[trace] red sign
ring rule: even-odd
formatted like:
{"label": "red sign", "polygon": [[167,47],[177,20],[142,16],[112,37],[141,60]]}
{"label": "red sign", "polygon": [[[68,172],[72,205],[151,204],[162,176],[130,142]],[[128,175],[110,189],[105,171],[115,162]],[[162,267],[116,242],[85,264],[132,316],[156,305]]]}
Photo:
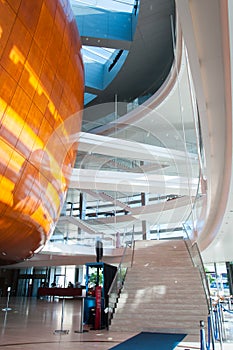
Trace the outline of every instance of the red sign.
{"label": "red sign", "polygon": [[95,290],[96,297],[96,301],[95,324],[95,328],[96,330],[101,329],[101,290],[102,290],[101,286],[97,286]]}

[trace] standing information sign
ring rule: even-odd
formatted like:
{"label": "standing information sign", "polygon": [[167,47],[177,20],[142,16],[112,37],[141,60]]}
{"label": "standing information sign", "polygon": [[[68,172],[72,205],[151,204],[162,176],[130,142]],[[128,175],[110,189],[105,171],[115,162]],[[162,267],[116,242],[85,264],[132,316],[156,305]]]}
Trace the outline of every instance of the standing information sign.
{"label": "standing information sign", "polygon": [[95,328],[96,330],[101,329],[101,296],[102,290],[101,286],[96,286],[95,292],[96,302],[95,319]]}

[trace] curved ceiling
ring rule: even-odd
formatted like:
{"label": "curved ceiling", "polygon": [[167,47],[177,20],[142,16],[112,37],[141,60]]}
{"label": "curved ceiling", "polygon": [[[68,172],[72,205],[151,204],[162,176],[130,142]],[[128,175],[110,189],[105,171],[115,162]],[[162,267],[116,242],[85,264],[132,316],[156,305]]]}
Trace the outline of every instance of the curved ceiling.
{"label": "curved ceiling", "polygon": [[[141,96],[147,96],[153,94],[164,82],[171,68],[173,61],[173,48],[172,31],[171,27],[175,25],[175,2],[172,0],[149,0],[140,2],[136,29],[135,33],[131,41],[109,39],[81,36],[83,45],[102,46],[111,48],[124,49],[126,48],[129,52],[121,69],[111,83],[103,90],[86,87],[86,91],[95,94],[96,98],[88,105],[94,105],[109,102],[114,102],[116,97],[118,101],[130,101]],[[85,120],[94,119],[86,113],[84,117]]]}
{"label": "curved ceiling", "polygon": [[200,235],[198,239],[205,261],[223,261],[232,260],[232,248],[233,241],[230,223],[232,219],[232,198],[229,194],[231,182],[232,164],[232,102],[230,62],[231,55],[230,51],[229,28],[228,18],[231,7],[230,2],[223,0],[201,1],[194,1],[178,0],[177,4],[180,20],[187,49],[195,87],[197,101],[199,110],[206,161],[204,174],[207,185],[206,199],[203,203],[203,216],[196,227]]}

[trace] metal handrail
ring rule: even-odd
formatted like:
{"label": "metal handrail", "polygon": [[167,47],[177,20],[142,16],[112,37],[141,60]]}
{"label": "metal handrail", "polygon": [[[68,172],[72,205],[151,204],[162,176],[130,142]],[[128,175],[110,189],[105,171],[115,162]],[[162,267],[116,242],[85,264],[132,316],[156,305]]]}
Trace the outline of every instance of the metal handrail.
{"label": "metal handrail", "polygon": [[[127,250],[130,248],[132,249],[131,256],[130,266],[132,266],[134,250],[134,245],[135,247],[134,240],[134,226],[133,229],[131,239],[131,241],[129,241],[125,242],[125,247],[119,264],[115,275],[108,292],[108,304],[106,310],[108,314],[108,321],[107,328],[109,328],[110,321],[113,313],[121,290],[123,286],[128,267],[123,267]],[[110,306],[110,301],[112,295],[114,297],[113,298]],[[120,275],[120,280],[118,280],[118,279]]]}
{"label": "metal handrail", "polygon": [[[203,287],[205,294],[208,307],[209,311],[212,307],[210,301],[210,291],[208,282],[205,271],[203,262],[199,248],[197,242],[192,242],[184,225],[183,226],[185,234],[186,232],[187,239],[185,239],[185,243],[186,245],[193,264],[193,266],[197,267],[199,270]],[[196,251],[197,254],[196,255],[194,251]]]}
{"label": "metal handrail", "polygon": [[[131,241],[128,241],[124,243],[126,244],[125,247],[119,264],[115,275],[108,292],[108,296],[111,293],[118,275],[118,272],[121,271],[121,268],[126,254],[127,248],[132,248],[133,246],[133,249],[132,254],[134,250],[134,229],[132,233]],[[131,259],[131,267],[132,265],[132,257]],[[132,255],[133,257],[133,254]]]}
{"label": "metal handrail", "polygon": [[210,299],[210,292],[208,280],[206,275],[203,262],[199,248],[197,242],[195,242],[192,246],[193,250],[195,248],[197,252],[198,256],[197,254],[200,264],[197,263],[197,267],[199,268],[202,279],[202,281],[204,288],[206,296],[208,303],[209,309],[211,308]]}
{"label": "metal handrail", "polygon": [[121,271],[122,264],[125,256],[126,254],[127,248],[131,246],[128,243],[127,241],[122,255],[121,260],[118,266],[116,273],[109,289],[108,294],[109,296],[110,294],[111,293],[114,286],[117,278],[118,276],[119,271]]}
{"label": "metal handrail", "polygon": [[[199,248],[197,242],[192,242],[184,225],[183,226],[184,232],[186,233],[187,239],[185,239],[185,243],[192,261],[194,267],[197,267],[199,270],[203,287],[205,294],[209,314],[208,319],[209,317],[210,326],[208,330],[211,334],[208,334],[209,340],[211,335],[212,350],[216,349],[215,348],[214,341],[214,331],[213,333],[214,326],[213,324],[214,312],[210,295],[210,292],[208,280],[205,272],[204,265]],[[195,250],[197,254],[194,253]],[[210,344],[207,345],[210,346]],[[196,257],[197,259],[194,258]]]}

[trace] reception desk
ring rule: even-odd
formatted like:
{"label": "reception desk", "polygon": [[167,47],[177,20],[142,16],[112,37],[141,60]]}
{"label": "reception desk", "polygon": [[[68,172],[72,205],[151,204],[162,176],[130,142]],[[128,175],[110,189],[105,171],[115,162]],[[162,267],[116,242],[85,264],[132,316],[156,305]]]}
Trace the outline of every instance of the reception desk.
{"label": "reception desk", "polygon": [[80,288],[60,288],[54,287],[56,288],[43,287],[39,287],[38,290],[38,297],[45,296],[74,296],[72,297],[80,296],[78,297],[82,296],[82,289]]}
{"label": "reception desk", "polygon": [[[63,297],[74,297],[77,302],[78,300],[79,307],[79,311],[80,323],[79,330],[78,330],[74,332],[81,333],[83,332],[84,312],[84,298],[82,295],[82,289],[80,288],[59,288],[39,287],[38,290],[38,296],[39,298],[45,296],[51,296],[56,297],[54,296]],[[62,315],[63,315],[65,304],[65,298],[63,298],[62,301]]]}

